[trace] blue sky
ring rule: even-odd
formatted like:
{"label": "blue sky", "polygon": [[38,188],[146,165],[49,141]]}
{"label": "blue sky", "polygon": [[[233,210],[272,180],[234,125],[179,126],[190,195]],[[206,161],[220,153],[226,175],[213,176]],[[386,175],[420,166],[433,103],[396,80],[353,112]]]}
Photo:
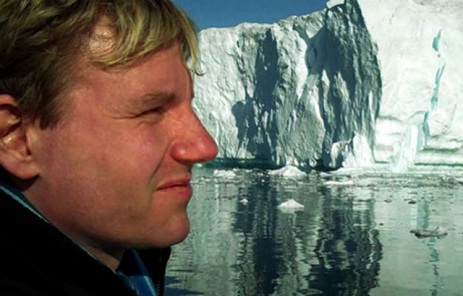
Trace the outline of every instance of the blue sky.
{"label": "blue sky", "polygon": [[231,27],[243,22],[272,23],[292,15],[302,15],[325,8],[326,0],[172,0],[181,8],[194,20],[200,29],[212,27]]}

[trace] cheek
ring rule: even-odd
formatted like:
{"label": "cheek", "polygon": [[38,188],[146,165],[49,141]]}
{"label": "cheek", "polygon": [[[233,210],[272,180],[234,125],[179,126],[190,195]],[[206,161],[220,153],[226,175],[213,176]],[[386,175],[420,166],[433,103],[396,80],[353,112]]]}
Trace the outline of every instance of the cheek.
{"label": "cheek", "polygon": [[[82,186],[74,186],[73,190],[84,191],[106,192],[112,188],[120,193],[135,189],[136,187],[152,185],[153,179],[162,163],[167,149],[166,141],[151,130],[147,129],[132,130],[125,133],[121,130],[116,133],[94,136],[88,134],[84,137],[75,136],[66,138],[66,134],[51,136],[47,138],[40,150],[43,171],[41,176],[52,183],[55,179],[61,182],[82,184]],[[54,184],[60,187],[66,184]]]}
{"label": "cheek", "polygon": [[154,174],[159,169],[167,153],[167,142],[162,135],[157,135],[154,131],[148,130],[150,131],[141,131],[137,132],[129,138],[123,140],[124,144],[120,146],[118,150],[120,163],[119,164],[121,170],[130,168],[135,175],[137,171],[140,174]]}

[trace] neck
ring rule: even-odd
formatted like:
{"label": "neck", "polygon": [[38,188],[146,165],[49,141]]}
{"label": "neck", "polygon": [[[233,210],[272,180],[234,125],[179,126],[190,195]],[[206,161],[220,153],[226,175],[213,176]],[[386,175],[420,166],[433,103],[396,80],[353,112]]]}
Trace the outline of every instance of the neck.
{"label": "neck", "polygon": [[118,268],[122,258],[124,254],[124,250],[122,249],[107,249],[99,247],[87,245],[81,245],[81,247],[98,259],[107,266],[114,271]]}

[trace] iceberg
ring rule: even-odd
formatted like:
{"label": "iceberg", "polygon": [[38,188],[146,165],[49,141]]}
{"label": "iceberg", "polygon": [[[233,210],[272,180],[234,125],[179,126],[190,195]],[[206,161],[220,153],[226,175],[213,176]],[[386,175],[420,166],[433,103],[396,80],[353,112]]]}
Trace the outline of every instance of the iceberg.
{"label": "iceberg", "polygon": [[331,0],[325,9],[308,15],[290,17],[273,24],[256,24],[244,23],[232,28],[221,29],[213,28],[200,31],[201,73],[194,77],[195,108],[206,127],[219,144],[220,150],[217,161],[224,163],[253,165],[274,168],[293,166],[305,171],[350,168],[386,167],[396,171],[405,171],[414,166],[443,165],[463,165],[463,24],[461,18],[463,3],[459,0]]}

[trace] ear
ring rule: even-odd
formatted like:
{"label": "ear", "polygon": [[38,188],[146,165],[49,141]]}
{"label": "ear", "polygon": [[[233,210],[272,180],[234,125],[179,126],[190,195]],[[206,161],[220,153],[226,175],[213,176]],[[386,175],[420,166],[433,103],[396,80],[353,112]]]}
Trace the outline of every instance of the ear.
{"label": "ear", "polygon": [[28,146],[27,128],[14,98],[8,95],[0,94],[0,165],[13,176],[23,180],[31,179],[39,174],[37,170]]}

